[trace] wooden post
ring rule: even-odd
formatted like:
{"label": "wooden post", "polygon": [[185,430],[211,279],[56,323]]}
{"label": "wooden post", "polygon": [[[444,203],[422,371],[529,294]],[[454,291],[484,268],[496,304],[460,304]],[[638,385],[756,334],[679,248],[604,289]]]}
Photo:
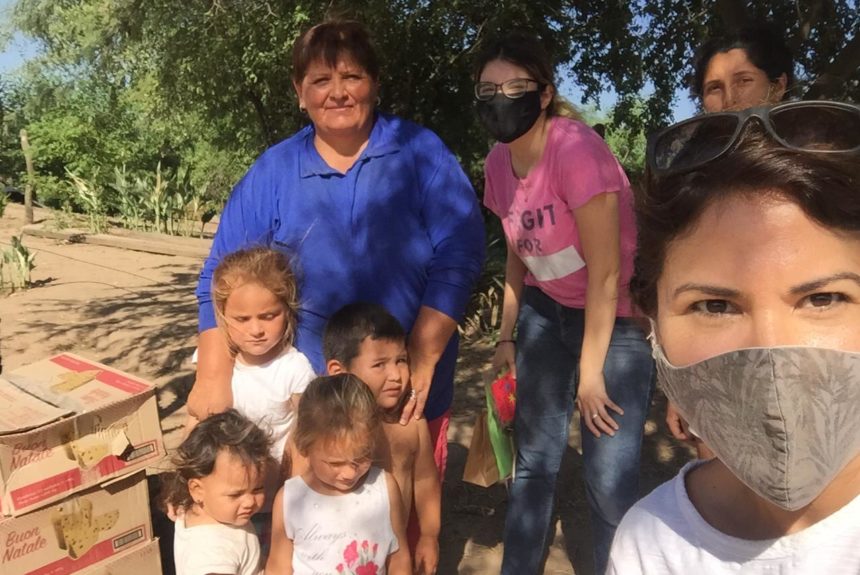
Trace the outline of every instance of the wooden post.
{"label": "wooden post", "polygon": [[25,206],[25,220],[28,225],[34,223],[33,206],[33,186],[35,179],[35,175],[32,158],[32,154],[29,143],[26,129],[21,129],[20,134],[21,147],[24,155],[27,173],[27,180],[25,186],[24,204]]}

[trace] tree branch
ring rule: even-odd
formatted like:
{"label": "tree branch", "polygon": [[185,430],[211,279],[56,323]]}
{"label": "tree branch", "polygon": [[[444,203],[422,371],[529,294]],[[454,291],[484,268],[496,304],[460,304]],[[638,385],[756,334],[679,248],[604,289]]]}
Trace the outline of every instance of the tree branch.
{"label": "tree branch", "polygon": [[254,90],[250,88],[246,90],[246,94],[255,110],[258,119],[262,134],[265,140],[267,147],[274,144],[273,130],[268,120],[264,104],[260,96]]}
{"label": "tree branch", "polygon": [[837,94],[840,88],[844,86],[844,82],[849,75],[860,67],[860,33],[855,33],[854,38],[848,42],[832,61],[825,67],[803,95],[803,99],[808,100],[826,98]]}

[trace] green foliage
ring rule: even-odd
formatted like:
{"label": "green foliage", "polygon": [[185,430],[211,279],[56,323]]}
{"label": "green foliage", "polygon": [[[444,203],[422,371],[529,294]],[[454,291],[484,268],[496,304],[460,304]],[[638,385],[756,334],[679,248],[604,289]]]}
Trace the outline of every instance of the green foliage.
{"label": "green foliage", "polygon": [[159,164],[154,175],[148,174],[133,176],[129,174],[125,167],[115,169],[114,180],[110,187],[114,193],[116,207],[124,227],[135,230],[150,230],[168,234],[190,236],[196,234],[202,237],[204,225],[213,218],[220,206],[219,202],[212,198],[206,196],[206,188],[195,186],[192,182],[191,170],[181,168],[175,173],[163,173]]}
{"label": "green foliage", "polygon": [[[769,18],[784,32],[798,59],[796,94],[860,100],[860,17],[855,0],[775,0],[767,3],[723,0],[635,0],[628,2],[541,0],[353,0],[345,11],[333,3],[312,1],[271,2],[140,0],[17,0],[11,27],[38,42],[42,52],[14,78],[0,80],[0,182],[20,184],[24,166],[16,135],[23,126],[29,130],[36,168],[35,195],[45,205],[92,209],[77,187],[68,185],[66,170],[91,177],[88,190],[99,190],[101,217],[115,215],[129,228],[145,227],[175,233],[190,233],[220,208],[234,184],[263,149],[295,132],[307,120],[299,113],[289,71],[290,46],[301,32],[333,11],[362,20],[374,34],[382,62],[380,108],[431,127],[453,149],[481,195],[483,160],[491,144],[473,112],[472,91],[474,54],[497,32],[528,28],[540,35],[557,65],[558,75],[583,89],[585,104],[595,104],[601,92],[614,91],[619,100],[607,119],[607,140],[635,182],[641,169],[645,133],[668,121],[678,89],[686,86],[694,50],[705,38],[751,18]],[[498,300],[499,261],[493,259],[479,289],[485,307]],[[492,314],[481,317],[477,324],[494,324]],[[502,235],[490,227],[491,242]]]}
{"label": "green foliage", "polygon": [[114,169],[114,181],[111,185],[117,200],[116,207],[120,215],[123,226],[133,230],[143,229],[145,225],[145,197],[147,185],[141,178],[132,178],[126,170],[126,166]]}
{"label": "green foliage", "polygon": [[22,95],[17,91],[15,86],[6,78],[0,76],[0,187],[7,185],[16,185],[18,175],[25,171],[24,157],[19,142],[19,133],[23,125],[23,118],[20,110],[23,104]]}
{"label": "green foliage", "polygon": [[107,208],[104,189],[96,183],[95,179],[90,180],[86,180],[67,169],[67,175],[77,196],[77,200],[84,210],[88,218],[89,230],[93,233],[104,233],[108,229],[107,216]]}
{"label": "green foliage", "polygon": [[14,290],[28,288],[31,284],[31,273],[35,266],[35,254],[31,253],[23,244],[20,238],[16,236],[12,236],[11,241],[11,246],[0,253],[0,290],[9,289]]}

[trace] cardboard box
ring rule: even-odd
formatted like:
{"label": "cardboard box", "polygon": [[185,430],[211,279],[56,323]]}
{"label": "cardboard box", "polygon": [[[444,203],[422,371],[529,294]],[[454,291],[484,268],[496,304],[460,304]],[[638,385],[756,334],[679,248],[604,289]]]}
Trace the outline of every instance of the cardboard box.
{"label": "cardboard box", "polygon": [[131,549],[105,562],[81,571],[79,575],[162,575],[161,559],[158,540],[156,539],[143,546]]}
{"label": "cardboard box", "polygon": [[165,454],[154,389],[150,384],[101,364],[66,353],[5,373],[0,383],[0,452],[0,512],[7,516],[17,516],[109,479],[139,470],[155,462]]}
{"label": "cardboard box", "polygon": [[92,568],[101,563],[118,558],[125,551],[145,546],[152,538],[146,477],[143,471],[75,494],[61,501],[19,517],[0,520],[0,537],[4,543],[0,565],[0,575],[68,575]]}

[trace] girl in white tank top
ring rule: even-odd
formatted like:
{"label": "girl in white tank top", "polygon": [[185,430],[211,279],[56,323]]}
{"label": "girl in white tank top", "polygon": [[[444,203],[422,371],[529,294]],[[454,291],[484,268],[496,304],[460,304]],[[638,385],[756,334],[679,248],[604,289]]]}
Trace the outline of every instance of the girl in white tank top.
{"label": "girl in white tank top", "polygon": [[307,388],[299,406],[295,438],[296,449],[308,460],[308,471],[287,481],[276,497],[274,506],[272,546],[265,572],[295,574],[336,573],[347,575],[367,573],[398,575],[411,574],[411,563],[405,539],[405,515],[394,476],[372,465],[371,456],[380,423],[375,399],[368,387],[351,373],[314,379]]}

